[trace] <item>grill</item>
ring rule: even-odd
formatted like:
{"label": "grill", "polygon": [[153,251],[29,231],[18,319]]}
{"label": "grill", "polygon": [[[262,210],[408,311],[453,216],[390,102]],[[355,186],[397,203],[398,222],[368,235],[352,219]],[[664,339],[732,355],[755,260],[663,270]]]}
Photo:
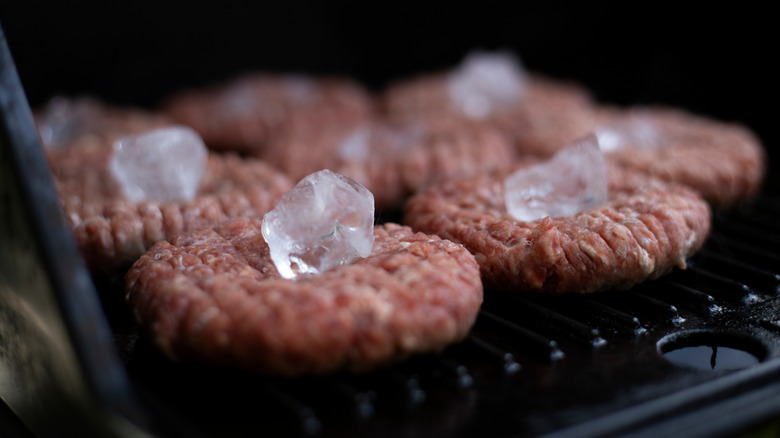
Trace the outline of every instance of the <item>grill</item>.
{"label": "grill", "polygon": [[232,371],[199,366],[170,364],[147,345],[136,345],[128,363],[129,377],[144,397],[167,414],[182,418],[207,435],[249,436],[260,431],[269,436],[349,436],[549,436],[553,437],[638,435],[726,436],[775,414],[780,398],[780,363],[779,276],[777,259],[768,243],[778,238],[778,227],[771,220],[777,212],[777,186],[771,186],[756,201],[739,209],[717,213],[715,231],[704,250],[690,261],[690,268],[627,291],[588,296],[547,297],[489,290],[473,332],[463,342],[435,355],[422,356],[364,375],[341,375],[293,380],[269,379]]}
{"label": "grill", "polygon": [[780,411],[780,230],[780,181],[770,177],[759,197],[748,204],[715,213],[713,234],[687,269],[625,291],[586,296],[547,297],[486,290],[484,306],[469,337],[437,354],[420,356],[361,375],[342,374],[286,380],[202,365],[170,363],[138,334],[122,302],[121,284],[92,282],[63,223],[20,82],[4,37],[0,32],[0,75],[2,120],[0,190],[2,202],[0,268],[0,396],[5,403],[0,410],[3,431],[18,436],[237,436],[302,437],[531,436],[536,437],[667,436],[704,437],[727,436],[773,422]]}

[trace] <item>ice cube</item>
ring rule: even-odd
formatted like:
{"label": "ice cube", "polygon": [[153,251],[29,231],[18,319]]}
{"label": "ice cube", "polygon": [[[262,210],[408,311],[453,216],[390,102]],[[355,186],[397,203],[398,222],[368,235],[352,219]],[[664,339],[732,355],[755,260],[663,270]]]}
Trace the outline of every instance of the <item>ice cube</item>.
{"label": "ice cube", "polygon": [[262,233],[269,246],[271,259],[283,278],[294,278],[300,274],[316,274],[370,255],[373,246],[374,198],[370,191],[355,181],[329,170],[322,170],[306,176],[290,191],[284,194],[273,210],[265,214],[262,225]]}
{"label": "ice cube", "polygon": [[361,162],[366,162],[370,156],[371,150],[371,130],[367,127],[362,127],[355,130],[342,141],[337,148],[337,154],[340,159]]}
{"label": "ice cube", "polygon": [[160,202],[192,200],[197,193],[200,182],[205,170],[208,153],[205,144],[198,134],[189,127],[181,126],[172,126],[146,132],[140,135],[123,137],[115,143],[115,152],[109,163],[109,169],[127,199],[132,202],[156,201]]}
{"label": "ice cube", "polygon": [[611,152],[623,148],[651,148],[658,147],[661,143],[660,135],[656,126],[652,121],[645,117],[638,115],[631,115],[626,119],[600,126],[594,130],[598,140],[602,152]]}
{"label": "ice cube", "polygon": [[247,77],[236,80],[228,85],[224,93],[222,93],[217,101],[220,106],[220,111],[225,118],[250,116],[262,109],[262,104],[256,96],[256,85],[252,78]]}
{"label": "ice cube", "polygon": [[595,135],[591,135],[561,150],[548,161],[516,171],[505,179],[504,188],[505,205],[509,214],[520,221],[532,221],[548,216],[554,217],[567,216],[604,203],[607,199],[607,186],[606,165]]}
{"label": "ice cube", "polygon": [[58,95],[50,100],[40,115],[37,121],[37,128],[43,144],[46,147],[53,148],[62,146],[93,127],[91,121],[99,111],[97,102],[89,98],[69,99]]}
{"label": "ice cube", "polygon": [[380,154],[386,158],[397,157],[401,155],[424,136],[424,125],[413,121],[399,126],[386,124],[374,124],[359,127],[343,139],[337,148],[337,156],[344,161],[367,162],[372,154]]}
{"label": "ice cube", "polygon": [[301,104],[309,103],[316,93],[317,86],[313,78],[302,74],[288,74],[282,78],[282,85],[287,94],[292,100],[293,102]]}
{"label": "ice cube", "polygon": [[521,98],[526,82],[526,74],[519,60],[510,52],[494,52],[472,51],[463,61],[447,78],[447,86],[449,95],[452,100],[464,113],[473,118],[483,118],[490,114],[495,108],[502,105],[516,102]]}

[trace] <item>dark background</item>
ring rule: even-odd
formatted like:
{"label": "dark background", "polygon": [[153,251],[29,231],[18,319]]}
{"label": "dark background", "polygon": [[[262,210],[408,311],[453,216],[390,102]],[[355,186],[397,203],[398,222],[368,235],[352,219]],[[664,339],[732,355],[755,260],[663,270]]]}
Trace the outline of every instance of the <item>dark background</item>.
{"label": "dark background", "polygon": [[778,53],[777,36],[769,11],[733,4],[726,8],[679,8],[659,4],[636,6],[636,2],[613,2],[566,5],[550,2],[386,2],[293,0],[281,2],[197,2],[179,5],[148,2],[29,2],[15,1],[0,2],[0,19],[31,105],[39,106],[55,94],[93,94],[115,103],[151,106],[176,89],[227,79],[241,72],[257,70],[350,75],[376,91],[393,80],[418,73],[455,66],[470,49],[513,49],[529,70],[556,78],[575,80],[590,88],[600,101],[621,104],[660,103],[677,106],[720,119],[742,121],[757,132],[773,155],[777,142],[776,113],[778,68],[772,64]]}

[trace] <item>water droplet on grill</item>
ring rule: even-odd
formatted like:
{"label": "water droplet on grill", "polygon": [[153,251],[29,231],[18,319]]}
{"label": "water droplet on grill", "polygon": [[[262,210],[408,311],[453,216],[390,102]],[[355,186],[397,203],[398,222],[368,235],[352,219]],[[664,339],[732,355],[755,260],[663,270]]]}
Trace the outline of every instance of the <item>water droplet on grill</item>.
{"label": "water droplet on grill", "polygon": [[756,304],[761,302],[761,298],[756,295],[752,293],[748,293],[748,294],[744,296],[742,300],[745,305],[751,305]]}
{"label": "water droplet on grill", "polygon": [[374,397],[374,393],[359,393],[355,395],[356,411],[356,415],[360,418],[364,419],[372,417],[375,411],[372,401]]}
{"label": "water droplet on grill", "polygon": [[504,364],[503,369],[506,374],[515,374],[521,370],[521,365],[515,361],[514,356],[510,353],[506,353],[504,356]]}
{"label": "water droplet on grill", "polygon": [[313,436],[319,434],[322,428],[322,424],[315,414],[309,409],[305,409],[300,412],[301,422],[301,426],[303,434],[307,436]]}
{"label": "water droplet on grill", "polygon": [[556,361],[561,360],[565,358],[565,353],[561,350],[556,347],[556,348],[551,351],[550,354],[550,361]]}
{"label": "water droplet on grill", "polygon": [[679,326],[685,322],[685,318],[681,317],[678,310],[675,306],[671,306],[671,310],[673,313],[672,319],[672,323],[676,326]]}
{"label": "water droplet on grill", "polygon": [[464,366],[457,366],[456,372],[458,376],[457,381],[457,387],[461,389],[467,388],[473,385],[473,377],[468,373],[468,369]]}
{"label": "water droplet on grill", "polygon": [[414,405],[419,404],[426,400],[426,395],[424,391],[419,387],[419,381],[417,377],[410,377],[406,382],[406,386],[408,393],[408,400],[409,404]]}

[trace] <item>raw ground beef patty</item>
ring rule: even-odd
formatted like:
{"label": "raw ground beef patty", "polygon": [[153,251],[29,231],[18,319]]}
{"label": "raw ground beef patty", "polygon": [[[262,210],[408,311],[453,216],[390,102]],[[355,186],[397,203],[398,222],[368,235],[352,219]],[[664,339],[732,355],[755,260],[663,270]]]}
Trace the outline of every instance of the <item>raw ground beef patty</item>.
{"label": "raw ground beef patty", "polygon": [[437,235],[463,244],[476,256],[485,286],[522,292],[571,293],[587,293],[612,289],[626,289],[647,279],[656,278],[668,272],[675,266],[684,267],[687,259],[702,245],[710,230],[710,212],[708,204],[692,190],[682,186],[671,185],[636,174],[630,174],[612,166],[609,170],[609,198],[606,204],[567,217],[547,218],[528,222],[516,220],[507,213],[503,198],[503,182],[507,172],[448,181],[432,187],[412,197],[406,206],[403,222],[416,230]]}
{"label": "raw ground beef patty", "polygon": [[514,157],[513,147],[507,139],[492,126],[449,115],[430,114],[425,118],[409,117],[396,119],[378,115],[374,96],[357,82],[346,78],[291,75],[275,75],[255,73],[222,84],[178,92],[163,102],[162,111],[173,119],[192,127],[201,135],[209,148],[220,150],[231,149],[260,159],[282,170],[295,181],[321,169],[329,169],[353,179],[365,186],[374,194],[377,209],[386,216],[397,216],[406,198],[424,185],[436,179],[464,172],[483,171],[508,164]]}
{"label": "raw ground beef patty", "polygon": [[295,279],[282,279],[271,262],[268,246],[261,235],[261,219],[236,218],[213,228],[194,231],[155,245],[133,265],[126,278],[127,300],[140,326],[147,331],[154,343],[173,360],[198,361],[241,368],[264,373],[290,376],[341,369],[362,370],[415,353],[437,350],[464,337],[474,322],[483,298],[478,265],[473,256],[460,245],[394,224],[376,225],[373,252],[369,257],[321,273],[301,276]]}
{"label": "raw ground beef patty", "polygon": [[[714,206],[727,206],[749,199],[759,191],[766,171],[766,155],[760,141],[749,128],[737,123],[730,123],[694,114],[681,109],[656,105],[627,107],[598,103],[583,87],[530,73],[523,94],[514,102],[505,102],[483,117],[472,121],[493,126],[515,146],[518,156],[550,157],[559,150],[590,133],[612,131],[612,135],[599,135],[600,140],[620,134],[623,145],[604,151],[610,160],[634,172],[644,173],[666,181],[684,184],[695,189]],[[378,106],[384,115],[393,119],[415,118],[419,119],[442,113],[468,118],[454,102],[448,92],[446,74],[438,73],[404,79],[388,87],[380,96]]]}
{"label": "raw ground beef patty", "polygon": [[290,124],[290,128],[272,140],[259,158],[279,168],[296,181],[311,173],[326,168],[355,180],[369,189],[374,195],[377,209],[381,214],[388,211],[398,214],[408,196],[434,181],[456,175],[487,171],[506,166],[514,160],[515,156],[511,146],[501,134],[488,125],[443,116],[403,122],[391,122],[382,118],[345,131],[341,126],[321,127]]}
{"label": "raw ground beef patty", "polygon": [[172,125],[173,121],[161,113],[135,107],[125,107],[113,105],[96,98],[87,96],[70,97],[56,96],[49,100],[45,107],[37,108],[34,114],[37,128],[44,146],[51,149],[65,148],[72,143],[87,141],[101,141],[108,145],[123,136],[140,134],[147,131]]}
{"label": "raw ground beef patty", "polygon": [[[695,189],[713,206],[726,206],[749,199],[757,193],[761,186],[766,172],[766,155],[760,140],[746,127],[736,123],[727,123],[692,114],[683,110],[661,106],[618,108],[605,106],[598,110],[599,128],[613,129],[618,133],[633,132],[622,140],[627,144],[604,153],[608,159],[632,172],[642,173],[668,181],[687,185]],[[631,144],[631,142],[646,143],[651,145]]]}
{"label": "raw ground beef patty", "polygon": [[124,198],[118,185],[107,168],[113,150],[110,144],[97,137],[90,137],[66,147],[47,150],[48,159],[55,177],[56,187],[68,221],[91,271],[103,275],[114,275],[129,267],[144,251],[157,241],[172,237],[182,232],[218,223],[232,217],[262,215],[274,207],[280,196],[293,187],[292,182],[278,170],[258,160],[240,158],[234,155],[209,154],[206,168],[195,199],[187,202],[149,202],[133,203]]}
{"label": "raw ground beef patty", "polygon": [[445,73],[433,73],[400,80],[386,88],[379,96],[379,107],[382,114],[394,120],[419,119],[444,114],[492,126],[502,133],[519,154],[543,157],[551,156],[556,150],[577,139],[593,126],[595,101],[587,89],[572,82],[553,79],[537,74],[530,74],[522,95],[517,101],[499,104],[488,114],[481,118],[470,118],[452,100],[447,89],[447,77]]}
{"label": "raw ground beef patty", "polygon": [[165,99],[160,106],[161,111],[176,121],[191,127],[199,133],[208,147],[217,150],[231,150],[257,156],[279,132],[291,123],[304,124],[316,131],[333,127],[351,129],[367,120],[373,114],[373,100],[368,91],[358,82],[345,77],[330,76],[326,77],[291,74],[251,73],[234,78],[221,83],[181,90]]}

